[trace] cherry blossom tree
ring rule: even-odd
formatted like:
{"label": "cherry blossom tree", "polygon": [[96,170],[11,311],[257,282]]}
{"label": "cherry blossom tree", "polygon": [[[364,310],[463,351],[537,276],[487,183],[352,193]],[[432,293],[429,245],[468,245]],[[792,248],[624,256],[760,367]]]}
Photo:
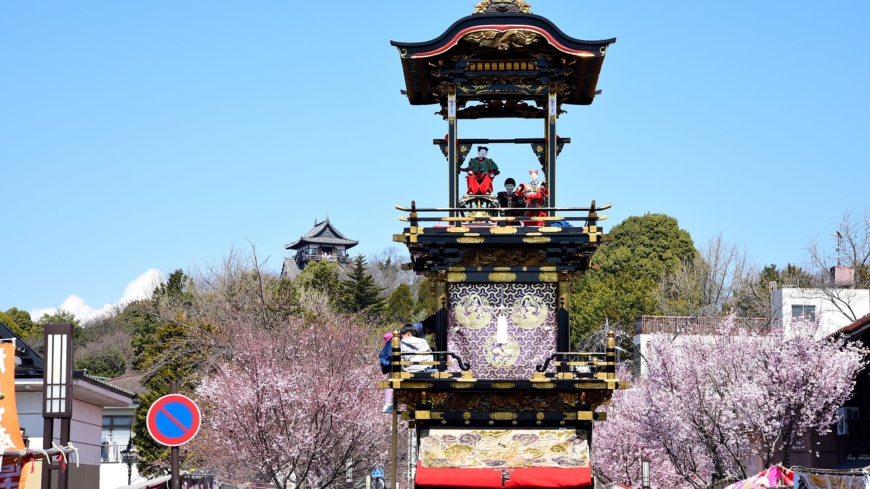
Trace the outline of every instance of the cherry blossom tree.
{"label": "cherry blossom tree", "polygon": [[618,379],[632,382],[632,389],[615,391],[610,405],[603,406],[602,410],[608,414],[606,422],[595,423],[592,448],[594,461],[596,468],[615,481],[633,487],[639,487],[641,483],[641,459],[647,458],[654,469],[651,473],[651,482],[654,487],[678,487],[683,480],[675,471],[661,446],[645,443],[644,436],[643,414],[646,408],[643,393],[642,379],[634,378],[630,369],[618,369],[617,374]]}
{"label": "cherry blossom tree", "polygon": [[369,329],[359,318],[322,311],[303,318],[291,317],[267,330],[240,324],[234,330],[234,357],[203,381],[197,391],[204,413],[199,453],[213,454],[211,463],[231,472],[254,472],[280,489],[293,485],[321,489],[344,484],[346,469],[352,468],[359,473],[385,461],[388,435],[387,417],[380,412],[382,398],[374,388],[380,376],[374,358],[377,348],[366,344]]}
{"label": "cherry blossom tree", "polygon": [[781,451],[787,459],[793,443],[810,430],[827,431],[836,418],[836,410],[851,394],[856,376],[866,362],[863,353],[849,347],[840,336],[814,339],[818,324],[800,320],[764,335],[739,329],[733,316],[724,319],[717,336],[681,336],[655,335],[649,343],[644,377],[636,380],[631,391],[615,394],[611,405],[607,407],[608,421],[595,426],[595,464],[607,475],[636,483],[639,476],[639,459],[644,456],[653,460],[652,487],[705,487],[714,475],[747,478],[747,464],[751,457],[758,457],[764,465],[772,463],[775,451]]}

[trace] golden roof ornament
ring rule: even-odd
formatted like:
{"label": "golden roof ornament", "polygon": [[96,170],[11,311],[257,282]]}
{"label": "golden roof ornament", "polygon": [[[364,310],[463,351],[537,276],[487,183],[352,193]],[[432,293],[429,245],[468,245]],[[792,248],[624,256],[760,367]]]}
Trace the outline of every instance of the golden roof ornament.
{"label": "golden roof ornament", "polygon": [[530,14],[533,12],[530,11],[531,5],[523,0],[483,0],[475,5],[475,11],[471,14],[504,13],[523,13]]}

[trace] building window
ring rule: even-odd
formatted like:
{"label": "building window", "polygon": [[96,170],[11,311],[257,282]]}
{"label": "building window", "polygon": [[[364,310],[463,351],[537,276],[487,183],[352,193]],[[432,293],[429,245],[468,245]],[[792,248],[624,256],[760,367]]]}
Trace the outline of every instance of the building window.
{"label": "building window", "polygon": [[804,316],[811,321],[815,321],[815,306],[811,305],[792,305],[792,318],[796,319]]}
{"label": "building window", "polygon": [[120,452],[126,448],[131,436],[132,416],[103,416],[102,431],[102,443],[101,456],[103,462],[121,462]]}

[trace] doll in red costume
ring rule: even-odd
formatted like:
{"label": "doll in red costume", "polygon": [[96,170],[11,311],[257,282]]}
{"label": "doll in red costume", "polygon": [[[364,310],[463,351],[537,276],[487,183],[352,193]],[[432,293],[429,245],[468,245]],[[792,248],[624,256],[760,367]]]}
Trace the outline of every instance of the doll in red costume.
{"label": "doll in red costume", "polygon": [[491,194],[493,189],[492,183],[492,179],[500,173],[497,166],[492,159],[487,158],[488,148],[479,145],[478,150],[478,157],[471,159],[467,167],[458,169],[468,173],[467,179],[468,189],[467,193],[471,195],[476,195]]}
{"label": "doll in red costume", "polygon": [[[545,199],[549,194],[545,183],[538,180],[539,170],[533,169],[529,171],[531,182],[521,184],[517,192],[524,197],[526,206],[529,210],[525,213],[529,217],[539,217],[547,215],[546,211],[534,210],[537,208],[543,208],[546,204]],[[529,226],[544,226],[544,221],[527,221],[525,224]]]}

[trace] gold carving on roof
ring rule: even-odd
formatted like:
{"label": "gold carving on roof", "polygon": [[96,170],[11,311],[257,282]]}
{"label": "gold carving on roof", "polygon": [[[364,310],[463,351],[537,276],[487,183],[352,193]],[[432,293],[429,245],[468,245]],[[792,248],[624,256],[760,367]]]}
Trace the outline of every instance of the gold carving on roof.
{"label": "gold carving on roof", "polygon": [[531,14],[531,5],[523,0],[483,0],[474,5],[474,10],[471,14],[500,13],[522,13]]}
{"label": "gold carving on roof", "polygon": [[473,13],[474,14],[480,14],[485,13],[490,4],[490,0],[483,0],[475,5],[475,9]]}
{"label": "gold carving on roof", "polygon": [[537,41],[541,37],[537,32],[518,29],[510,29],[503,32],[492,30],[473,32],[462,37],[463,40],[475,43],[482,47],[496,48],[501,51],[505,51],[511,48],[518,48],[528,46]]}
{"label": "gold carving on roof", "polygon": [[493,388],[502,389],[510,389],[514,387],[515,387],[515,383],[507,382],[495,382],[491,384]]}
{"label": "gold carving on roof", "polygon": [[512,412],[495,412],[490,414],[490,418],[494,420],[498,420],[505,421],[517,419],[518,415]]}

